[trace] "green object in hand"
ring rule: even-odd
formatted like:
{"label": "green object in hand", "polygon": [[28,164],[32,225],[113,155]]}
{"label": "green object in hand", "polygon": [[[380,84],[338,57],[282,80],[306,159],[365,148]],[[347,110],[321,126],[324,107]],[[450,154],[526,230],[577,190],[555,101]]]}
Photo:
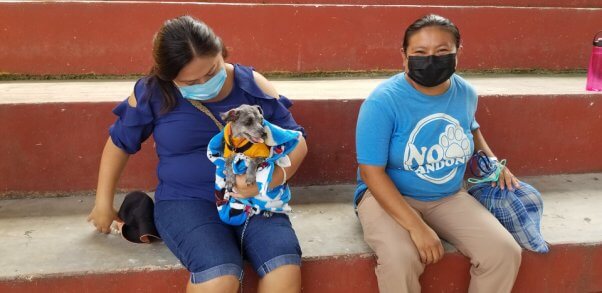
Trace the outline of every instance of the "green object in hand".
{"label": "green object in hand", "polygon": [[492,168],[491,172],[489,172],[485,174],[480,178],[469,178],[466,180],[470,183],[475,184],[486,182],[497,182],[499,178],[500,174],[505,167],[506,163],[506,159],[504,159],[500,161],[495,161],[492,163],[496,165]]}

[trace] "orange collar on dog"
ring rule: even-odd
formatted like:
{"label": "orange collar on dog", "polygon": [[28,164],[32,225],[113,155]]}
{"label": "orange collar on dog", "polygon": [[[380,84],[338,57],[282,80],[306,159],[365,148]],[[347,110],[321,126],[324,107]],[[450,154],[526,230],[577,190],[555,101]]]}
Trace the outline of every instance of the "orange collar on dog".
{"label": "orange collar on dog", "polygon": [[262,143],[253,143],[247,139],[243,138],[232,137],[231,124],[232,123],[228,123],[224,129],[224,138],[225,142],[224,153],[224,157],[228,157],[234,153],[242,153],[251,158],[268,158],[270,153],[269,148],[266,144]]}

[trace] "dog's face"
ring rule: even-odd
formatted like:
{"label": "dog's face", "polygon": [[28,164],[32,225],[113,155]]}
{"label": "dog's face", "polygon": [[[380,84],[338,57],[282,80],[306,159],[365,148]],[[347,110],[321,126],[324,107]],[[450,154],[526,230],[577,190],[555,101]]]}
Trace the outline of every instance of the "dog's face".
{"label": "dog's face", "polygon": [[266,133],[263,127],[263,118],[260,106],[242,105],[236,108],[220,114],[223,121],[231,123],[232,136],[246,139],[254,143],[262,143],[266,137]]}

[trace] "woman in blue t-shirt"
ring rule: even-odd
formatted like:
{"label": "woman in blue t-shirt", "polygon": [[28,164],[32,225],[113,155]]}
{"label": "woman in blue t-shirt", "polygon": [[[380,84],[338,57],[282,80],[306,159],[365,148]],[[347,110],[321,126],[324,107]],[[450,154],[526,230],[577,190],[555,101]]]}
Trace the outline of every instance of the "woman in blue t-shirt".
{"label": "woman in blue t-shirt", "polygon": [[[217,213],[214,192],[215,167],[207,157],[207,145],[211,138],[219,132],[218,124],[223,123],[219,114],[243,104],[260,105],[266,120],[283,128],[303,131],[287,109],[292,104],[286,97],[280,96],[272,85],[261,75],[249,67],[225,62],[227,52],[222,42],[207,25],[187,15],[166,21],[155,37],[153,51],[154,65],[149,75],[137,81],[132,94],[112,111],[119,117],[110,129],[110,135],[103,152],[100,167],[96,201],[89,219],[99,232],[109,233],[111,223],[118,218],[112,204],[116,183],[130,155],[138,151],[143,141],[153,134],[159,159],[157,174],[159,181],[155,194],[155,223],[158,231],[167,246],[190,272],[191,276],[187,286],[187,292],[236,292],[243,267],[241,255],[241,241],[243,253],[261,278],[258,287],[260,292],[299,292],[301,284],[301,252],[297,238],[287,215],[275,214],[270,217],[252,216],[246,226],[231,226],[222,222]],[[294,175],[307,153],[306,141],[302,137],[296,148],[289,154],[291,167],[275,169],[270,186],[274,188]],[[257,185],[246,186],[244,174],[238,177],[235,189],[239,197],[250,197],[258,194]],[[193,105],[201,101],[211,114],[202,111]]]}
{"label": "woman in blue t-shirt", "polygon": [[[490,157],[495,157],[482,135],[475,117],[477,96],[473,88],[461,77],[454,74],[460,45],[460,35],[457,27],[447,19],[436,15],[428,15],[412,23],[406,31],[403,42],[403,52],[405,71],[392,77],[378,86],[362,105],[357,122],[356,143],[359,172],[358,185],[355,196],[358,214],[364,233],[364,239],[375,252],[378,259],[376,271],[380,292],[420,292],[419,277],[427,264],[435,263],[443,257],[444,250],[439,237],[446,239],[471,260],[471,278],[469,292],[511,292],[521,261],[521,248],[493,215],[482,206],[461,187],[467,163],[475,149],[482,150]],[[502,188],[518,188],[518,181],[508,168],[504,168],[497,184]]]}

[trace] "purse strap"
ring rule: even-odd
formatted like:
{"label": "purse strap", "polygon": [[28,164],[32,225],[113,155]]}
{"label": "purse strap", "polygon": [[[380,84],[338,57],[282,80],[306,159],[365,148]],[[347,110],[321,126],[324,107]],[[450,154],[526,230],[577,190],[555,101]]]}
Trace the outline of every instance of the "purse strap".
{"label": "purse strap", "polygon": [[208,116],[213,121],[220,131],[222,131],[224,127],[224,125],[212,114],[208,108],[199,101],[190,99],[188,99],[189,102],[199,110]]}

